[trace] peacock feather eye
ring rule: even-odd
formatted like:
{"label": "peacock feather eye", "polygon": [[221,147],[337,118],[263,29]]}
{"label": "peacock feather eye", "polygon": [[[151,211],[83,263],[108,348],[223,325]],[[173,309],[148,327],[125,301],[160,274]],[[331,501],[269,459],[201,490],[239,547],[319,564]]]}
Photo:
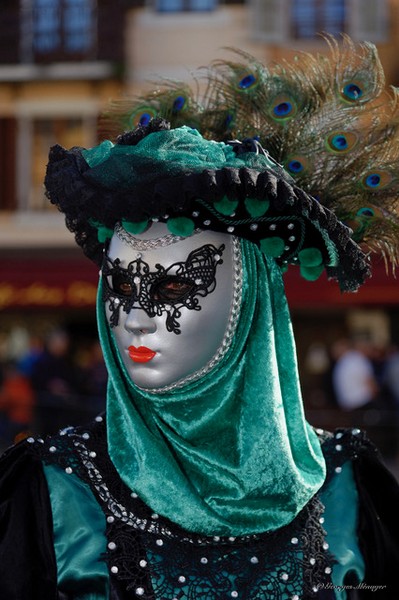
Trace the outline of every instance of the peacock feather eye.
{"label": "peacock feather eye", "polygon": [[133,129],[139,125],[146,126],[152,118],[156,117],[157,113],[155,109],[151,107],[144,107],[142,106],[137,108],[134,112],[129,115],[129,127]]}
{"label": "peacock feather eye", "polygon": [[282,120],[289,119],[295,116],[297,112],[297,105],[293,99],[286,95],[279,95],[272,101],[270,113],[271,117],[276,120]]}
{"label": "peacock feather eye", "polygon": [[225,128],[227,129],[233,125],[234,117],[235,115],[232,113],[227,113],[225,117],[224,124]]}
{"label": "peacock feather eye", "polygon": [[362,207],[357,211],[356,216],[363,217],[368,217],[370,218],[375,216],[375,213],[373,209],[369,207]]}
{"label": "peacock feather eye", "polygon": [[362,178],[361,182],[363,187],[368,190],[373,191],[379,190],[385,187],[390,184],[392,180],[392,176],[390,172],[380,170],[376,170],[368,173]]}
{"label": "peacock feather eye", "polygon": [[298,175],[302,173],[307,169],[308,165],[308,161],[306,157],[298,155],[299,156],[292,156],[287,159],[285,163],[285,166],[288,172],[292,175]]}
{"label": "peacock feather eye", "polygon": [[173,103],[172,111],[175,115],[178,111],[179,112],[184,108],[186,104],[186,100],[184,96],[180,95],[176,97]]}
{"label": "peacock feather eye", "polygon": [[238,86],[241,90],[246,90],[252,87],[257,83],[257,79],[255,75],[251,73],[248,73],[239,81]]}
{"label": "peacock feather eye", "polygon": [[360,100],[364,94],[362,87],[355,82],[348,82],[343,88],[341,94],[344,99],[352,103]]}
{"label": "peacock feather eye", "polygon": [[342,154],[351,151],[355,146],[358,140],[358,138],[356,134],[352,132],[333,132],[327,137],[326,141],[327,149],[337,154]]}

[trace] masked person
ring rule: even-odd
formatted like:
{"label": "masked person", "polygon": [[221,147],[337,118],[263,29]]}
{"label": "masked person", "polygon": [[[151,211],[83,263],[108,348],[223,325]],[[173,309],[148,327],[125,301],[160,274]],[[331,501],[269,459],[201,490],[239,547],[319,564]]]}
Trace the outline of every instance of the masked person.
{"label": "masked person", "polygon": [[3,457],[1,490],[3,567],[0,585],[5,598],[97,600],[154,599],[252,599],[363,598],[372,585],[375,598],[391,589],[398,556],[395,541],[395,482],[379,461],[377,452],[357,429],[331,434],[313,429],[304,418],[290,320],[283,289],[282,270],[290,263],[297,264],[304,278],[315,279],[325,268],[344,290],[355,290],[369,273],[363,251],[350,239],[350,230],[296,184],[256,143],[206,141],[193,127],[170,128],[160,118],[94,148],[65,150],[57,146],[52,149],[46,179],[49,198],[65,213],[67,224],[87,255],[101,267],[97,309],[100,339],[109,375],[106,412],[85,428],[68,428],[46,440],[30,438]]}

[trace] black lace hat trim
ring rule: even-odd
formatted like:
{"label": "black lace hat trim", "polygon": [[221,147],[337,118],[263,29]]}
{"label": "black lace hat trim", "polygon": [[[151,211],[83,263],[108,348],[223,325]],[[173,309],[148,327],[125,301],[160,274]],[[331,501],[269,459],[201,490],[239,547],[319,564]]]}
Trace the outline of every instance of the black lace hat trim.
{"label": "black lace hat trim", "polygon": [[[189,172],[174,176],[165,173],[151,174],[144,183],[135,185],[132,189],[121,189],[116,180],[109,187],[101,186],[92,178],[93,171],[83,157],[81,148],[73,148],[68,151],[57,144],[51,149],[45,182],[48,197],[65,215],[67,228],[74,233],[77,242],[83,249],[86,255],[97,264],[101,264],[104,245],[98,238],[98,230],[93,219],[112,231],[117,222],[124,220],[136,223],[147,220],[166,221],[171,217],[188,217],[193,223],[195,228],[208,229],[233,234],[259,244],[261,240],[278,237],[284,241],[284,249],[275,260],[282,265],[298,262],[298,252],[305,248],[316,248],[320,250],[328,276],[337,280],[343,291],[355,291],[371,273],[365,255],[351,238],[351,230],[339,221],[334,214],[294,184],[279,166],[260,172],[251,168],[208,170],[198,173]],[[269,201],[269,208],[263,216],[252,217],[244,207],[247,198]],[[221,214],[215,205],[225,197],[239,201],[235,213],[227,215]],[[136,143],[155,128],[148,130],[141,126],[139,131],[131,132],[119,138],[121,144]],[[334,266],[327,266],[332,263],[331,249],[336,253]]]}

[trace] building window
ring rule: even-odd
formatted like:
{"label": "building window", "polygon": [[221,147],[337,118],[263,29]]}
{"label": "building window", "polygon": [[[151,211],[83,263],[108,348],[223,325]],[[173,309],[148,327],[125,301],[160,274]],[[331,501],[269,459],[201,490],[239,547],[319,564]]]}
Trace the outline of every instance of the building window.
{"label": "building window", "polygon": [[19,210],[36,211],[55,211],[54,207],[45,196],[43,183],[48,161],[49,148],[56,143],[68,148],[77,145],[84,147],[91,147],[96,140],[97,115],[83,116],[72,115],[64,117],[51,117],[31,116],[21,117],[18,128],[18,146],[16,172],[17,194],[17,205]]}
{"label": "building window", "polygon": [[218,0],[156,0],[155,5],[157,12],[181,12],[186,11],[199,12],[212,11],[216,9],[218,4]]}
{"label": "building window", "polygon": [[366,40],[376,43],[382,43],[387,40],[389,28],[389,5],[388,0],[248,0],[250,9],[251,27],[254,38],[267,43],[285,44],[293,39],[300,40],[321,39],[320,34],[324,32],[334,34],[347,33],[356,41]]}
{"label": "building window", "polygon": [[335,35],[340,33],[346,31],[346,0],[292,0],[292,17],[291,21],[292,33],[292,37],[297,39],[310,38],[314,38],[321,32],[327,32]]}
{"label": "building window", "polygon": [[35,58],[46,58],[54,60],[59,60],[63,58],[72,58],[87,57],[93,49],[95,41],[96,14],[95,9],[95,2],[91,0],[32,0],[32,42]]}

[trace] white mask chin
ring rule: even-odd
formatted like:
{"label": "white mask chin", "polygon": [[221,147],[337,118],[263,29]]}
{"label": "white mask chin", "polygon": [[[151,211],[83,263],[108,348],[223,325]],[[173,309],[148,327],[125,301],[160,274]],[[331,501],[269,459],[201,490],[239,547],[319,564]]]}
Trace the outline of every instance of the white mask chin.
{"label": "white mask chin", "polygon": [[[211,370],[227,352],[236,327],[241,299],[241,262],[240,245],[238,239],[226,234],[209,231],[198,232],[188,238],[180,238],[169,233],[165,224],[155,223],[144,233],[132,236],[118,225],[112,238],[103,270],[103,285],[106,314],[111,330],[122,360],[130,378],[140,388],[157,392],[167,391],[179,387],[199,378]],[[190,255],[195,259],[188,261]]]}

